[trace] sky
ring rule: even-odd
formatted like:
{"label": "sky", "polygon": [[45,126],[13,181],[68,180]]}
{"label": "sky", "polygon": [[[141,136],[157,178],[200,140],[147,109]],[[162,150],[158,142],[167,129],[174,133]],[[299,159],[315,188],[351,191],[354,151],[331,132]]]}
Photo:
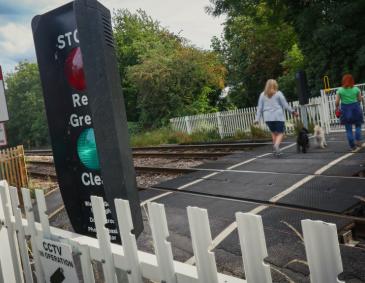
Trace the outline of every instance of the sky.
{"label": "sky", "polygon": [[[116,9],[125,8],[134,11],[140,8],[146,11],[148,15],[159,21],[161,25],[167,28],[174,33],[178,33],[188,39],[193,44],[200,48],[210,49],[210,41],[213,36],[218,36],[222,33],[224,17],[215,18],[205,12],[204,8],[209,5],[209,0],[98,0],[104,5],[112,11]],[[31,20],[35,15],[43,13],[69,2],[64,0],[0,0],[0,63],[4,73],[13,71],[16,64],[21,60],[36,61],[33,41],[31,29]]]}

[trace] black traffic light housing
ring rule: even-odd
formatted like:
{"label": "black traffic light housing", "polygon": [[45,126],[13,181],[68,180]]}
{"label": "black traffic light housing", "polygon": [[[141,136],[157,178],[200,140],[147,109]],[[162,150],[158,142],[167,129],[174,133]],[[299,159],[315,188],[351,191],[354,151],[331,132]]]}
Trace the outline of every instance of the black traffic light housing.
{"label": "black traffic light housing", "polygon": [[77,26],[84,65],[86,84],[92,86],[88,90],[88,94],[95,131],[95,135],[99,153],[99,157],[104,183],[104,188],[107,199],[111,205],[112,210],[114,210],[114,198],[121,198],[129,200],[135,231],[139,234],[143,229],[143,225],[140,204],[136,185],[136,181],[131,150],[129,146],[129,138],[124,99],[115,50],[110,11],[95,0],[76,0],[74,6]]}
{"label": "black traffic light housing", "polygon": [[130,203],[135,235],[138,236],[143,231],[143,224],[129,140],[126,115],[115,51],[109,10],[95,0],[77,0],[42,15],[33,18],[32,27],[44,97],[56,171],[61,193],[72,225],[76,232],[95,236],[95,227],[91,210],[90,195],[96,195],[105,197],[109,232],[113,241],[119,241],[114,203],[115,198],[127,199]]}
{"label": "black traffic light housing", "polygon": [[295,76],[298,95],[300,105],[305,105],[309,103],[309,99],[310,95],[306,74],[306,72],[302,70],[300,70],[296,72]]}

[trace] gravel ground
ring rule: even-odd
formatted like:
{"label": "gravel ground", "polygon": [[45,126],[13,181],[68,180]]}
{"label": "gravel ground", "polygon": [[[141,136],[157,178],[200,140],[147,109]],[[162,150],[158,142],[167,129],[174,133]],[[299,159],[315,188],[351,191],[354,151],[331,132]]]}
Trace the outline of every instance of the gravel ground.
{"label": "gravel ground", "polygon": [[[200,165],[205,162],[205,160],[199,159],[190,159],[168,158],[134,158],[134,166],[153,166],[164,167],[185,168],[194,167]],[[53,161],[53,157],[49,156],[32,156],[25,159],[28,161]]]}
{"label": "gravel ground", "polygon": [[[202,164],[207,160],[197,159],[160,158],[134,158],[134,166],[162,167],[179,168],[191,168]],[[137,177],[137,186],[140,187],[145,188],[170,179],[175,178],[183,174],[163,173],[138,173],[136,179]],[[49,180],[44,180],[37,178],[31,177],[30,180],[31,186],[29,187],[36,188],[42,188],[46,190],[50,188],[54,188],[58,184]],[[46,171],[50,174],[54,173],[54,168],[48,165],[28,165],[29,170],[30,169]],[[52,161],[54,157],[44,156],[34,156],[26,158],[27,160],[42,161]]]}
{"label": "gravel ground", "polygon": [[141,188],[147,188],[151,186],[155,185],[164,181],[166,181],[177,177],[183,174],[172,174],[152,173],[144,173],[142,174],[138,174],[136,178],[137,180],[137,186]]}
{"label": "gravel ground", "polygon": [[194,159],[188,159],[168,158],[135,158],[134,161],[134,166],[151,166],[181,168],[187,168],[194,167],[200,165],[205,162],[205,160],[199,159],[200,160]]}
{"label": "gravel ground", "polygon": [[50,190],[56,187],[58,187],[58,183],[50,180],[41,179],[37,178],[30,177],[29,180],[29,188],[36,189],[42,189],[46,192],[43,193],[47,193]]}

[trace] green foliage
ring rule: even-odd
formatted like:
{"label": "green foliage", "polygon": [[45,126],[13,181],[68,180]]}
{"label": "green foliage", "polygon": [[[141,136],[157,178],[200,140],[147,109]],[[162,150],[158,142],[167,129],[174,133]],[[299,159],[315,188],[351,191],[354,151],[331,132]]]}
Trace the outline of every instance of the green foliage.
{"label": "green foliage", "polygon": [[[223,54],[228,70],[228,83],[233,89],[230,95],[232,102],[238,107],[243,107],[253,105],[257,103],[257,99],[264,86],[268,78],[277,78],[283,74],[284,68],[281,64],[288,52],[296,42],[296,36],[293,28],[285,22],[282,18],[274,16],[274,10],[269,7],[264,1],[251,1],[258,2],[247,5],[238,1],[210,1],[215,4],[216,11],[212,7],[210,11],[215,15],[221,11],[227,12],[227,19],[224,25],[224,37],[220,41],[215,37],[212,42],[212,47]],[[229,5],[233,2],[238,5],[233,5],[236,9],[228,9]]]}
{"label": "green foliage", "polygon": [[254,139],[266,139],[270,137],[269,133],[257,127],[252,127],[251,132],[247,132],[237,131],[234,136],[221,139],[217,129],[208,127],[204,128],[189,135],[189,134],[177,131],[175,131],[168,127],[161,128],[134,134],[131,137],[131,145],[137,147],[158,145],[165,144],[188,144],[199,143],[238,141]]}
{"label": "green foliage", "polygon": [[[318,90],[323,88],[323,76],[328,74],[332,86],[338,86],[344,73],[349,72],[353,74],[356,81],[361,82],[365,75],[365,31],[361,20],[365,12],[365,1],[361,0],[344,1],[334,0],[323,0],[319,1],[315,0],[302,1],[284,0],[247,0],[243,1],[237,0],[211,0],[212,5],[207,10],[215,16],[226,13],[229,19],[242,15],[252,15],[258,5],[264,3],[272,12],[268,18],[270,22],[282,22],[290,26],[294,27],[298,40],[300,48],[305,58],[305,68],[310,86],[312,91],[312,95],[318,94]],[[282,78],[283,82],[290,84],[287,78]]]}
{"label": "green foliage", "polygon": [[183,39],[176,36],[161,26],[159,22],[154,20],[149,16],[143,10],[139,10],[134,14],[125,9],[121,10],[117,10],[113,16],[114,34],[116,45],[116,51],[120,73],[122,80],[123,93],[125,98],[128,120],[131,121],[138,121],[139,117],[138,100],[138,90],[134,82],[127,79],[127,71],[128,67],[142,63],[142,57],[151,50],[163,50],[167,53],[170,51],[175,49],[175,46],[178,46]]}
{"label": "green foliage", "polygon": [[120,72],[123,79],[123,87],[129,121],[137,121],[146,127],[154,127],[168,124],[169,119],[176,116],[211,112],[217,110],[217,106],[223,109],[224,105],[218,105],[220,90],[224,87],[225,69],[216,53],[201,50],[189,45],[185,39],[172,33],[151,18],[144,11],[139,10],[134,14],[126,10],[118,10],[114,16],[114,26]]}
{"label": "green foliage", "polygon": [[181,46],[169,53],[157,49],[151,50],[143,57],[141,64],[135,65],[128,68],[127,78],[135,83],[137,89],[138,105],[137,107],[140,114],[139,120],[144,126],[154,127],[167,124],[169,119],[175,116],[191,115],[216,111],[216,104],[220,91],[224,85],[225,69],[214,52],[202,51],[192,47]]}
{"label": "green foliage", "polygon": [[172,143],[176,143],[177,139],[176,136],[180,136],[177,134],[169,128],[165,127],[166,128],[162,128],[149,131],[145,131],[138,134],[132,134],[131,137],[131,145],[137,147],[148,146],[164,144]]}
{"label": "green foliage", "polygon": [[284,69],[283,75],[279,77],[278,81],[280,88],[285,94],[288,100],[297,100],[296,88],[295,73],[299,70],[304,69],[305,65],[305,61],[304,56],[301,51],[297,44],[294,44],[290,50],[286,53],[284,61],[281,64]]}
{"label": "green foliage", "polygon": [[128,131],[130,135],[133,135],[138,134],[143,131],[143,129],[141,125],[139,123],[135,122],[128,122]]}
{"label": "green foliage", "polygon": [[250,133],[245,132],[240,130],[238,130],[233,134],[235,135],[231,138],[234,140],[243,140],[250,139],[251,137]]}
{"label": "green foliage", "polygon": [[14,145],[23,144],[27,147],[39,147],[48,144],[48,129],[45,115],[45,111],[37,64],[25,62],[20,62],[16,68],[14,73],[7,75],[6,80],[7,89],[6,96],[10,119],[6,124],[9,145]]}
{"label": "green foliage", "polygon": [[220,136],[217,130],[213,129],[210,129],[206,130],[195,131],[190,135],[191,139],[191,143],[200,143],[198,142],[205,143],[209,142],[220,141],[221,140]]}
{"label": "green foliage", "polygon": [[265,130],[260,127],[253,125],[251,125],[250,131],[252,139],[264,139],[270,137],[270,133],[269,132]]}
{"label": "green foliage", "polygon": [[168,127],[164,127],[162,128],[156,129],[131,136],[131,145],[137,147],[158,145],[165,144],[185,144],[205,142],[221,141],[219,134],[214,130],[202,130],[194,132],[190,135],[179,131],[175,131]]}
{"label": "green foliage", "polygon": [[365,75],[365,31],[361,20],[365,12],[365,3],[363,0],[343,1],[334,1],[330,0],[316,1],[296,1],[282,0],[283,4],[287,6],[286,20],[294,25],[297,32],[301,48],[306,58],[307,73],[310,84],[315,94],[323,85],[323,76],[328,74],[332,86],[337,86],[340,84],[342,75],[347,72],[352,73],[357,81],[363,80]]}

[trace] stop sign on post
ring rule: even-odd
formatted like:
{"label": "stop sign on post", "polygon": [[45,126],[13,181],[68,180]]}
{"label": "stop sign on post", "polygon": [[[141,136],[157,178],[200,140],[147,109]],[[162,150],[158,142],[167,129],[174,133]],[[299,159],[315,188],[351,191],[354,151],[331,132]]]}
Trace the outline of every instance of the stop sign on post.
{"label": "stop sign on post", "polygon": [[[109,231],[112,241],[119,241],[114,202],[115,197],[129,200],[131,208],[135,235],[139,235],[143,229],[143,225],[132,157],[129,142],[124,102],[121,89],[121,83],[116,62],[115,51],[104,38],[105,23],[110,23],[110,12],[95,0],[77,0],[33,19],[32,26],[43,91],[56,171],[61,193],[71,222],[75,231],[82,234],[95,235],[94,218],[91,209],[90,195],[104,196]],[[111,29],[107,31],[112,35]]]}

